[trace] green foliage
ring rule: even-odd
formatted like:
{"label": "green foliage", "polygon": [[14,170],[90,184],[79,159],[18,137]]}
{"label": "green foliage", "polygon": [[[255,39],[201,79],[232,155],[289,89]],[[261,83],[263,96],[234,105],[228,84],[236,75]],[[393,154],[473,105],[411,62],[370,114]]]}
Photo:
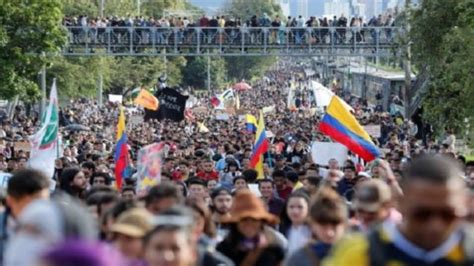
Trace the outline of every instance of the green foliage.
{"label": "green foliage", "polygon": [[442,131],[445,127],[450,127],[461,133],[465,126],[465,118],[473,121],[474,113],[474,106],[471,101],[474,97],[474,0],[424,0],[420,8],[414,11],[411,36],[413,41],[414,61],[418,67],[426,65],[430,72],[430,84],[429,91],[423,105],[425,109],[425,117],[438,131]]}
{"label": "green foliage", "polygon": [[142,7],[143,12],[141,13],[147,16],[152,16],[156,18],[159,18],[163,16],[163,11],[166,9],[184,10],[185,9],[185,5],[183,1],[175,0],[150,0],[146,1],[142,1],[144,2],[141,7]]}
{"label": "green foliage", "polygon": [[259,57],[229,57],[225,58],[227,67],[228,75],[229,79],[233,81],[250,80],[260,77],[277,61],[276,57],[272,56],[263,56]]}
{"label": "green foliage", "polygon": [[58,0],[0,0],[0,86],[0,98],[4,98],[9,99],[18,94],[22,96],[22,100],[32,100],[38,97],[37,74],[43,63],[47,63],[51,60],[47,57],[39,56],[43,53],[48,54],[57,53],[66,40],[64,30],[60,25],[62,19],[61,2]]}
{"label": "green foliage", "polygon": [[[191,86],[198,89],[207,89],[207,69],[208,59],[205,57],[193,57],[188,59],[188,64],[183,70],[183,85]],[[210,62],[210,66],[211,88],[221,88],[225,86],[226,71],[226,67],[225,62],[222,58],[218,58],[212,57]]]}
{"label": "green foliage", "polygon": [[268,0],[233,0],[235,1],[230,1],[230,5],[227,7],[228,13],[232,15],[237,17],[241,17],[244,21],[251,18],[254,14],[259,18],[265,13],[272,18],[278,15],[283,18],[282,11],[280,5]]}
{"label": "green foliage", "polygon": [[[276,57],[272,56],[263,57],[229,57],[225,58],[229,75],[229,79],[234,81],[247,80],[251,80],[257,77],[261,77],[268,69],[272,65],[277,61]],[[233,1],[230,1],[230,5],[227,8],[229,14],[237,17],[241,17],[243,21],[249,20],[254,15],[260,18],[266,13],[272,19],[278,15],[283,19],[282,11],[279,4],[275,4],[274,1],[262,0],[237,0]]]}
{"label": "green foliage", "polygon": [[47,71],[47,76],[48,84],[50,84],[53,78],[57,78],[57,84],[60,96],[63,97],[92,97],[97,95],[97,90],[99,75],[103,75],[103,80],[104,88],[108,88],[111,80],[111,68],[114,64],[114,59],[109,57],[101,58],[97,57],[75,58],[56,57],[52,63],[51,67]]}
{"label": "green foliage", "polygon": [[62,0],[63,4],[63,11],[65,16],[78,17],[76,16],[82,15],[86,15],[90,17],[94,17],[98,16],[100,12],[99,9],[100,0]]}
{"label": "green foliage", "polygon": [[171,86],[179,85],[182,77],[180,71],[185,62],[183,58],[176,58],[169,60],[165,66],[163,58],[147,57],[118,57],[111,67],[112,72],[111,75],[110,87],[112,92],[118,93],[122,93],[131,88],[140,86],[151,87],[155,85],[159,77],[167,72],[168,78],[167,84]]}

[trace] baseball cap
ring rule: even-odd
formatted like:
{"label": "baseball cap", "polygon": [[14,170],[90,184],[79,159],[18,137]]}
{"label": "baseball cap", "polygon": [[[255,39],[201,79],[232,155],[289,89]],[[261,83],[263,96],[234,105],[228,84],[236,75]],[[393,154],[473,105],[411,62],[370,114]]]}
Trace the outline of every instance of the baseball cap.
{"label": "baseball cap", "polygon": [[355,192],[355,198],[352,207],[357,210],[362,210],[370,212],[374,212],[379,210],[383,204],[389,202],[391,199],[391,191],[389,187],[384,181],[378,180],[372,179],[374,180],[369,180],[362,183],[360,185]]}
{"label": "baseball cap", "polygon": [[149,231],[153,228],[152,223],[153,216],[149,212],[144,209],[140,208],[134,208],[125,212],[118,217],[117,221],[113,224],[111,228],[111,232],[118,233],[129,236],[139,238],[143,237]]}

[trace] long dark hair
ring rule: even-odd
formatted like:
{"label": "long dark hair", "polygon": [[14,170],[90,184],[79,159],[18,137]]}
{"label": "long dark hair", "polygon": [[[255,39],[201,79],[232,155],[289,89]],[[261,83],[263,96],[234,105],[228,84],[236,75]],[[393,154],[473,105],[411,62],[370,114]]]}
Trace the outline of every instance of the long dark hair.
{"label": "long dark hair", "polygon": [[72,167],[74,168],[67,168],[62,171],[60,178],[60,186],[61,190],[62,190],[68,194],[77,197],[81,197],[82,191],[83,193],[82,189],[76,188],[78,187],[71,186],[71,182],[73,182],[74,178],[81,170],[76,167]]}
{"label": "long dark hair", "polygon": [[287,209],[290,199],[295,198],[300,198],[304,199],[308,206],[308,210],[309,210],[310,204],[310,198],[305,192],[299,191],[296,192],[292,193],[288,198],[286,202],[283,210],[280,216],[280,221],[281,221],[279,229],[280,232],[286,236],[287,236],[288,232],[288,231],[292,225],[292,222],[289,217],[287,211]]}

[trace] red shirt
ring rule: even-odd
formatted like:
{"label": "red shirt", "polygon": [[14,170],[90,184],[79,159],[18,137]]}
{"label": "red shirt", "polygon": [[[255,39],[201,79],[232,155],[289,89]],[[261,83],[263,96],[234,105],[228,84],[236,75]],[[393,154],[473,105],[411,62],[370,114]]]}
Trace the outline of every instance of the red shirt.
{"label": "red shirt", "polygon": [[201,171],[196,174],[196,176],[205,181],[212,180],[218,180],[219,176],[218,172],[214,171],[208,172]]}
{"label": "red shirt", "polygon": [[277,192],[280,198],[281,198],[286,201],[288,200],[288,198],[292,192],[293,188],[289,186],[288,185],[285,189],[281,190],[277,190]]}

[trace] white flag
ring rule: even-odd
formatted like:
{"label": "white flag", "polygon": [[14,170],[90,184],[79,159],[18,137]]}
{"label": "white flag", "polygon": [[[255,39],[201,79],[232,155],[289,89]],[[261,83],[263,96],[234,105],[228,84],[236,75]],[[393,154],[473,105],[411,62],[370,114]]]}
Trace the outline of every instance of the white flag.
{"label": "white flag", "polygon": [[218,95],[216,95],[217,99],[219,99],[219,105],[215,107],[215,109],[220,110],[224,110],[226,107],[226,103],[230,101],[235,99],[235,96],[234,91],[231,87],[230,89],[228,89],[222,93]]}
{"label": "white flag", "polygon": [[31,148],[31,152],[29,162],[29,167],[43,172],[47,176],[51,178],[53,177],[55,168],[55,161],[58,156],[58,151],[59,147],[58,142],[58,105],[56,83],[54,79],[51,90],[49,104],[43,121],[42,122],[41,127],[34,135],[30,136]]}
{"label": "white flag", "polygon": [[[311,85],[315,99],[316,103],[316,106],[321,107],[323,107],[328,106],[331,101],[332,98],[335,94],[329,89],[325,87],[320,83],[315,81],[311,81]],[[354,111],[352,107],[344,101],[343,102],[343,103],[347,109],[353,112]]]}

